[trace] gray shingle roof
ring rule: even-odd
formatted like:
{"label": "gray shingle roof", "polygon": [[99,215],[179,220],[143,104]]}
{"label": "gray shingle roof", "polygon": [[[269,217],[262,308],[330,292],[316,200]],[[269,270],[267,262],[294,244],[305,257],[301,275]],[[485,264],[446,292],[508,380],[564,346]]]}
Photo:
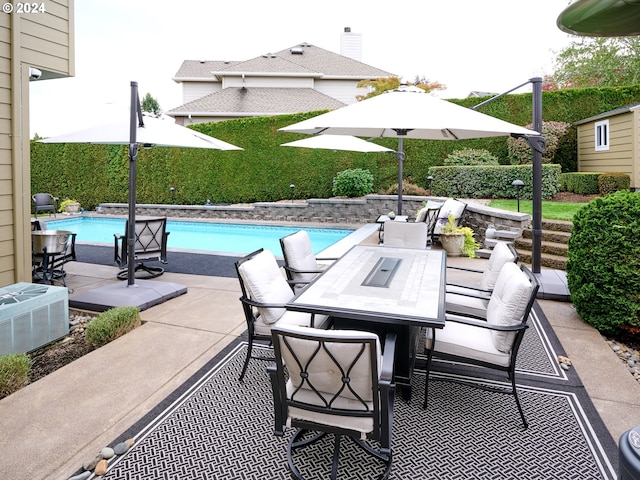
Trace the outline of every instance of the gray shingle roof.
{"label": "gray shingle roof", "polygon": [[[275,53],[267,53],[246,61],[201,61],[185,60],[174,78],[178,80],[183,79],[208,78],[212,77],[211,71],[223,74],[227,74],[248,72],[255,73],[285,73],[316,74],[324,76],[344,78],[349,77],[367,79],[393,76],[394,74],[371,66],[361,62],[307,43],[302,43]],[[292,53],[296,51],[301,53]]]}
{"label": "gray shingle roof", "polygon": [[298,113],[319,110],[331,110],[345,106],[345,104],[333,98],[312,89],[292,88],[227,88],[221,91],[211,94],[183,105],[166,113],[171,116],[177,116],[189,114],[222,114],[227,113],[268,114],[277,114]]}

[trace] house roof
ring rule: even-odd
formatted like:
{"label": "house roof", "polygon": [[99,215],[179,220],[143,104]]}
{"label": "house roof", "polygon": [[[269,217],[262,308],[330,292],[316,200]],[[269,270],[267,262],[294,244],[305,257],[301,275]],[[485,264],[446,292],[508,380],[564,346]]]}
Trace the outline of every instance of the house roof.
{"label": "house roof", "polygon": [[335,99],[310,88],[252,88],[230,87],[180,106],[166,113],[170,116],[184,116],[188,115],[203,116],[212,114],[234,116],[287,114],[321,110],[331,110],[345,106],[345,104]]}
{"label": "house roof", "polygon": [[371,66],[353,59],[321,48],[307,43],[302,43],[275,53],[269,53],[244,61],[203,61],[185,60],[174,77],[175,81],[206,79],[211,79],[213,75],[240,75],[244,73],[258,74],[263,73],[293,74],[337,78],[348,78],[365,79],[395,76],[391,73]]}
{"label": "house roof", "polygon": [[606,112],[575,122],[575,125],[579,125],[602,119],[607,118],[626,113],[632,112],[640,106],[640,102],[635,103],[620,107],[616,109]]}

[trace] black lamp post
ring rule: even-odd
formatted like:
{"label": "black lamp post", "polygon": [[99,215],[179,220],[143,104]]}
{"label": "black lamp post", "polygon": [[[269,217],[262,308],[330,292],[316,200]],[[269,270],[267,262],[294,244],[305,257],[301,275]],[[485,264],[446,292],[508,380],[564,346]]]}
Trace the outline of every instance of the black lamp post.
{"label": "black lamp post", "polygon": [[432,193],[431,189],[433,180],[435,178],[432,176],[430,174],[427,178],[429,194],[431,195]]}
{"label": "black lamp post", "polygon": [[172,204],[175,205],[175,189],[174,187],[170,187],[171,197]]}
{"label": "black lamp post", "polygon": [[517,199],[517,209],[519,213],[520,211],[520,192],[523,186],[524,186],[524,182],[518,179],[517,179],[512,182],[512,187],[513,185],[516,189]]}
{"label": "black lamp post", "polygon": [[294,184],[290,184],[291,194],[291,201],[293,204],[294,200],[294,196],[295,186]]}

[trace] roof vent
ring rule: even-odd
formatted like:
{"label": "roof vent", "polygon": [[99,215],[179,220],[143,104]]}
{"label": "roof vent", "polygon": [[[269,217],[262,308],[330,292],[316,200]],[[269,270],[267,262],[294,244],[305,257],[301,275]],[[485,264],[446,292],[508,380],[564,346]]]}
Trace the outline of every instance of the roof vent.
{"label": "roof vent", "polygon": [[290,53],[294,55],[301,55],[305,52],[304,51],[302,47],[294,47],[290,49]]}
{"label": "roof vent", "polygon": [[272,53],[270,53],[262,55],[263,58],[276,58],[276,55]]}

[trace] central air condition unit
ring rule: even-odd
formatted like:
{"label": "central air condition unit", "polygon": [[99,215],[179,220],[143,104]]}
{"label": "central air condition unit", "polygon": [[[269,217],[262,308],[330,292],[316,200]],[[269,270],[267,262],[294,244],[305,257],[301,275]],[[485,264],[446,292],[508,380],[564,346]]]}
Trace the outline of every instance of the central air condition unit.
{"label": "central air condition unit", "polygon": [[30,283],[18,283],[0,288],[0,355],[30,352],[59,339],[69,334],[68,301],[68,288]]}

